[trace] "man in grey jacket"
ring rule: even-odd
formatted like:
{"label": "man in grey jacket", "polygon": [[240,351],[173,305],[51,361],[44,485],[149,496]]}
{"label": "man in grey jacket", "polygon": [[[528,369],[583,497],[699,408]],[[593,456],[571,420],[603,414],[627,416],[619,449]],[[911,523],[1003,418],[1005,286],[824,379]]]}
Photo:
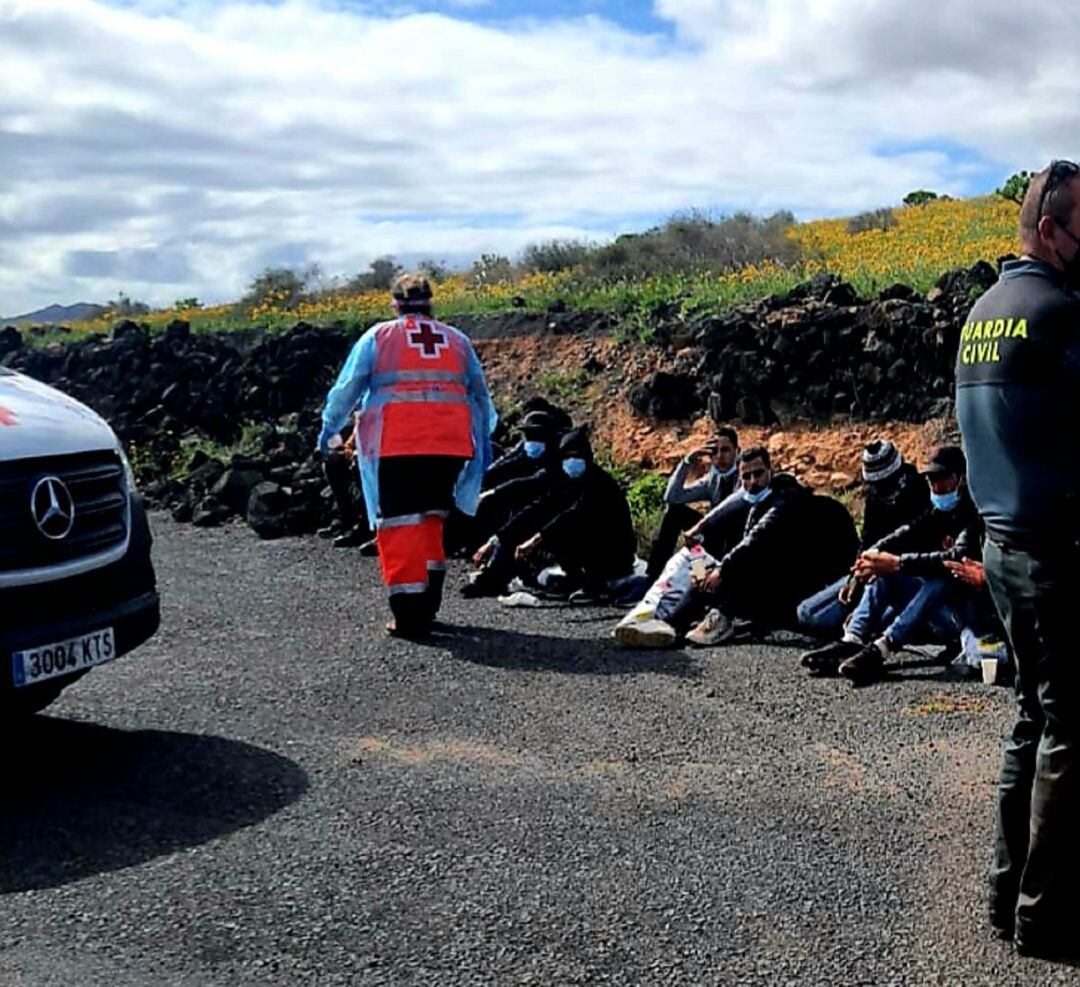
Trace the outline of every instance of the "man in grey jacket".
{"label": "man in grey jacket", "polygon": [[[703,515],[689,505],[696,503],[707,503],[710,509],[725,500],[738,486],[738,435],[732,427],[721,427],[705,446],[694,450],[682,459],[670,477],[664,497],[666,508],[648,560],[647,574],[653,581],[658,577],[673,554],[682,546],[680,536],[701,521]],[[708,468],[697,479],[687,482],[691,470],[704,460],[709,462]]]}

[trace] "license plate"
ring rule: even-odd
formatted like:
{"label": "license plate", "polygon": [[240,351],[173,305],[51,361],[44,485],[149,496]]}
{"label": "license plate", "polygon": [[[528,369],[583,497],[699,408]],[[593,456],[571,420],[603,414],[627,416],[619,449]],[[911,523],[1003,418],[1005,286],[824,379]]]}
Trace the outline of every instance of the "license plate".
{"label": "license plate", "polygon": [[113,628],[106,628],[71,639],[12,653],[12,674],[14,687],[23,687],[110,661],[116,657],[116,652]]}

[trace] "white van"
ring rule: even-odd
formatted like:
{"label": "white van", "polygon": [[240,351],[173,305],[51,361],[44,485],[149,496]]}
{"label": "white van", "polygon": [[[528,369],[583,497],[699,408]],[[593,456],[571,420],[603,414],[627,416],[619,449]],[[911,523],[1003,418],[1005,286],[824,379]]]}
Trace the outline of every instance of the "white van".
{"label": "white van", "polygon": [[160,622],[160,607],[151,555],[151,535],[128,461],[115,434],[100,416],[73,399],[24,375],[0,367],[0,723],[11,714],[34,712],[50,704],[64,688],[92,668],[129,652],[154,634]]}

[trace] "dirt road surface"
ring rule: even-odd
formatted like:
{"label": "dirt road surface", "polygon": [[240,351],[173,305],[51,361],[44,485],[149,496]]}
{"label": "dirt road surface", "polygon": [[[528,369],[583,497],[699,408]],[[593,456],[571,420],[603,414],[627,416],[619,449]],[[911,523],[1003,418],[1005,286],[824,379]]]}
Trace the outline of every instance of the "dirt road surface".
{"label": "dirt road surface", "polygon": [[1011,704],[1006,690],[942,682],[937,669],[913,664],[882,685],[861,690],[800,675],[792,641],[746,642],[705,652],[621,653],[608,638],[616,612],[595,608],[515,610],[449,595],[444,629],[426,646],[387,640],[376,563],[314,539],[261,543],[245,528],[205,532],[154,518],[165,613],[161,634],[138,653],[89,675],[48,712],[7,737],[0,835],[0,985],[76,987],[388,984],[713,984],[764,985],[1067,984],[1080,979],[1072,969],[1016,959],[1008,946],[991,940],[983,915],[983,878],[992,832],[993,780]]}

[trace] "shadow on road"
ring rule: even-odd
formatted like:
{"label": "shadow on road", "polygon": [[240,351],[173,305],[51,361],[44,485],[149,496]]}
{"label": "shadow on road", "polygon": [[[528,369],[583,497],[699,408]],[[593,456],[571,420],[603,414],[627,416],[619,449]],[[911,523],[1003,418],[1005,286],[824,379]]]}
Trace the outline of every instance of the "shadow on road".
{"label": "shadow on road", "polygon": [[539,634],[527,634],[512,630],[467,626],[441,626],[421,644],[447,650],[456,658],[485,666],[528,671],[553,671],[581,674],[628,675],[650,673],[695,678],[702,674],[700,666],[681,650],[648,650],[636,651],[618,648],[612,640],[568,639]]}
{"label": "shadow on road", "polygon": [[307,774],[291,760],[250,745],[213,736],[153,731],[127,731],[37,716],[6,735],[8,752],[2,772],[3,794],[0,803],[0,894],[62,885],[95,874],[123,868],[202,843],[260,821],[297,800],[308,788]]}

